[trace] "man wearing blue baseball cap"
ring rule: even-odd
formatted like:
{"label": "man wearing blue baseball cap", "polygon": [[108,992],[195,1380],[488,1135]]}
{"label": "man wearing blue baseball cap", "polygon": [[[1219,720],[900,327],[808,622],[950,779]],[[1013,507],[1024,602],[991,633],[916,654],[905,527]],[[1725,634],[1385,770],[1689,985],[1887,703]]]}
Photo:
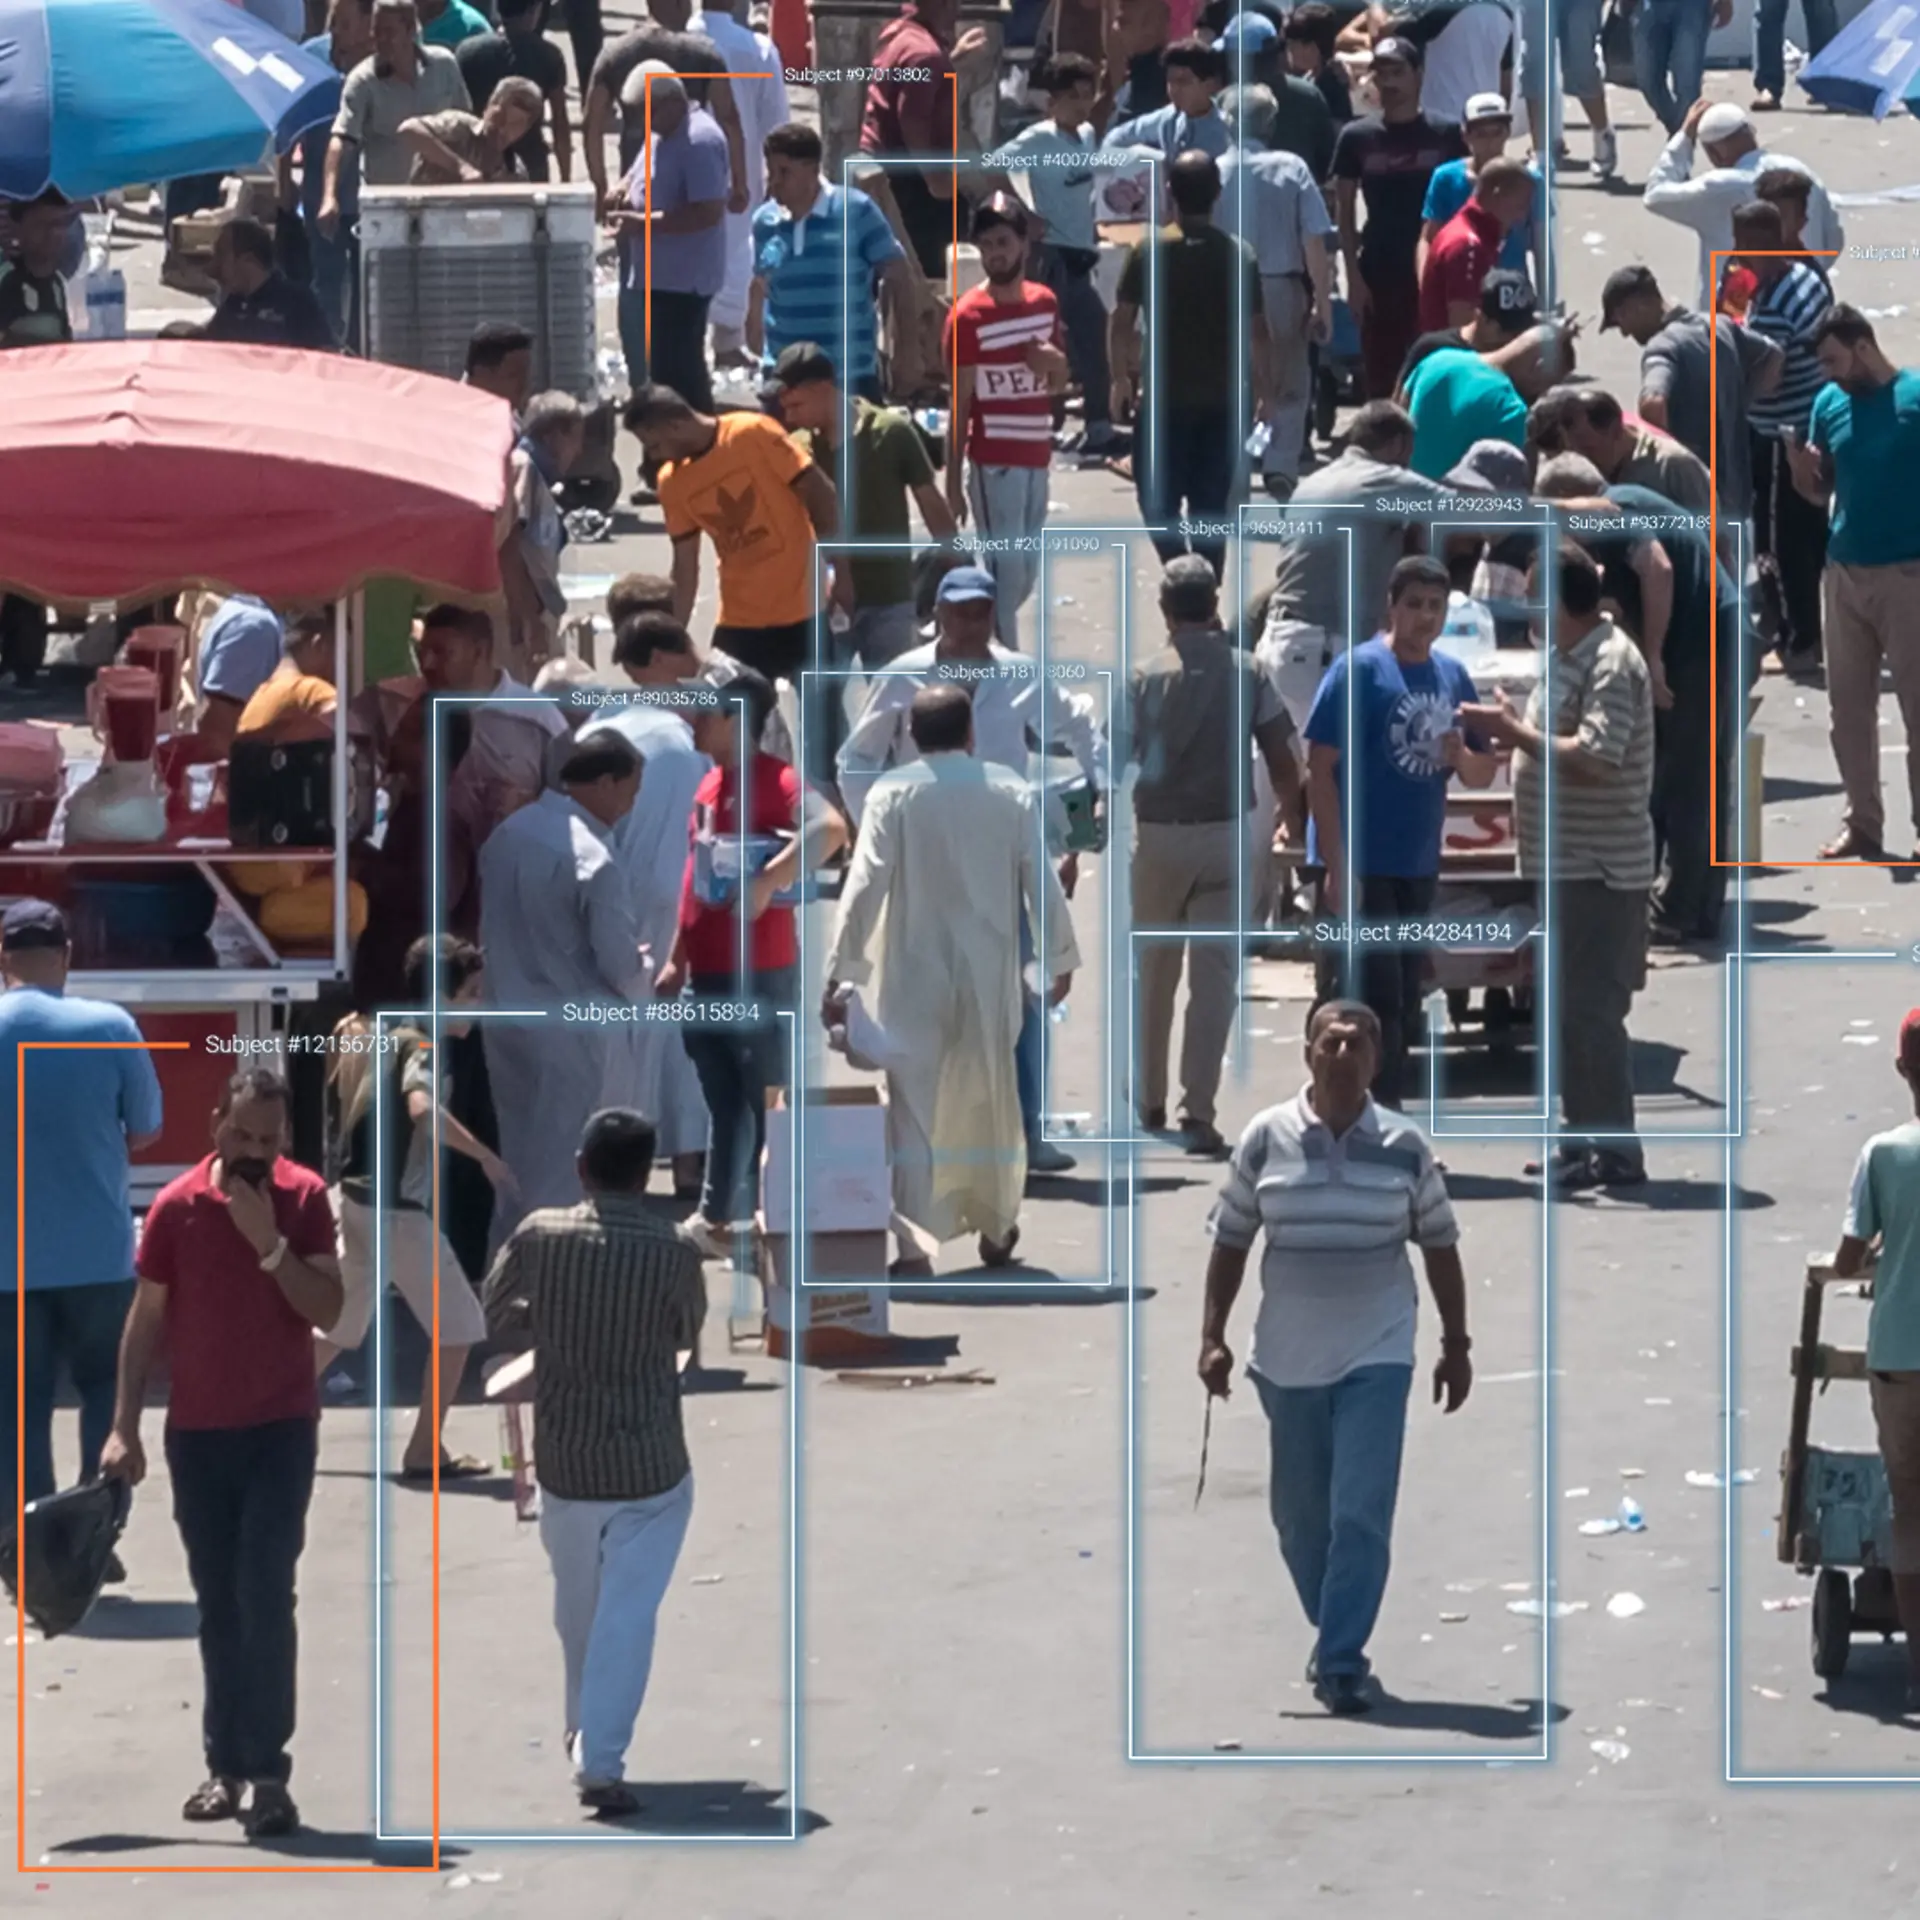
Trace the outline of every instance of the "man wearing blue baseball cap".
{"label": "man wearing blue baseball cap", "polygon": [[[1036,662],[993,641],[995,580],[983,567],[964,564],[947,571],[936,592],[938,638],[901,655],[875,678],[866,705],[838,759],[838,786],[850,821],[861,823],[868,798],[883,775],[919,756],[909,723],[915,695],[927,686],[965,685],[972,694],[972,752],[975,758],[1030,778],[1032,741],[1069,748],[1099,802],[1108,792],[1107,752],[1089,698],[1057,685],[1045,688]],[[1040,1121],[1044,1094],[1041,1069],[1042,1012],[1037,998],[1029,996],[1016,1053],[1022,1111],[1028,1137],[1028,1171],[1039,1175],[1066,1171],[1072,1158],[1044,1140]],[[1065,832],[1056,812],[1048,809],[1048,845],[1056,855],[1064,849]],[[1067,852],[1059,870],[1069,897],[1077,877],[1077,855]],[[1023,933],[1022,966],[1032,959],[1031,928]]]}

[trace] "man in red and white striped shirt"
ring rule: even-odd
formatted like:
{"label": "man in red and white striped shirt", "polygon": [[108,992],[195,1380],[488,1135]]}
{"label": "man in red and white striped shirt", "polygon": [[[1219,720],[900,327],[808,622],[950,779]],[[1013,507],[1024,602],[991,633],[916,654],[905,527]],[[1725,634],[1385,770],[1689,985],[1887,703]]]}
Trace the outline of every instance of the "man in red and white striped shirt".
{"label": "man in red and white striped shirt", "polygon": [[1054,397],[1067,383],[1068,371],[1057,299],[1048,288],[1025,278],[1031,219],[1017,198],[997,193],[976,213],[971,232],[987,279],[958,300],[949,317],[945,357],[956,366],[947,479],[948,500],[959,525],[971,517],[983,560],[996,578],[996,628],[1002,645],[1018,647],[1018,613],[1038,580],[1040,534],[1047,515]]}

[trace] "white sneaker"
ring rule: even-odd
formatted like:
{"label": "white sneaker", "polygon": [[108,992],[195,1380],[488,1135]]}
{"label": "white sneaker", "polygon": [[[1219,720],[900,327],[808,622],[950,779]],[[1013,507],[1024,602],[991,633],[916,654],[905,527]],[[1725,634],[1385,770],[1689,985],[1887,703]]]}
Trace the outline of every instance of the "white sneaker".
{"label": "white sneaker", "polygon": [[1593,174],[1598,179],[1604,181],[1613,178],[1618,170],[1617,136],[1611,126],[1593,131]]}

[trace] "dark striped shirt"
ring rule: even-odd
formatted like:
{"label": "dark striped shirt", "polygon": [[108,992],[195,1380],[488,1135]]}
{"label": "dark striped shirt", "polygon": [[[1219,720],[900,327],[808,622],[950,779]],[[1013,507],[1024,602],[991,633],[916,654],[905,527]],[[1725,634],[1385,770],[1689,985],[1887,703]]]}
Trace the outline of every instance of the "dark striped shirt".
{"label": "dark striped shirt", "polygon": [[485,1289],[489,1336],[510,1344],[531,1344],[536,1356],[534,1402],[538,1478],[543,1489],[566,1500],[635,1501],[667,1493],[691,1471],[681,1416],[677,1354],[691,1346],[707,1307],[700,1254],[681,1231],[649,1212],[639,1197],[604,1195],[569,1208],[537,1210],[518,1227],[498,1257]]}
{"label": "dark striped shirt", "polygon": [[1779,382],[1770,395],[1749,397],[1748,415],[1754,430],[1771,440],[1790,428],[1804,437],[1808,430],[1813,400],[1827,380],[1813,351],[1812,334],[1833,304],[1833,294],[1823,275],[1804,264],[1795,264],[1770,287],[1757,291],[1750,306],[1746,323],[1757,333],[1782,348],[1785,358]]}

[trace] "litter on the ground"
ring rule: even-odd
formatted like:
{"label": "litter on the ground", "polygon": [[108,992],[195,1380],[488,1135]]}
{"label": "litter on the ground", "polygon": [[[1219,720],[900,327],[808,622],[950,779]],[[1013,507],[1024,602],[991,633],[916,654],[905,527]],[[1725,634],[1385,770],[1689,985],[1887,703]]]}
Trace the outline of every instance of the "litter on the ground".
{"label": "litter on the ground", "polygon": [[1764,1599],[1761,1604],[1764,1611],[1771,1612],[1780,1612],[1803,1609],[1811,1605],[1810,1596],[1797,1594],[1776,1598]]}
{"label": "litter on the ground", "polygon": [[1441,1612],[1438,1617],[1442,1624],[1458,1624],[1466,1622],[1470,1616],[1465,1612]]}
{"label": "litter on the ground", "polygon": [[[1688,1471],[1685,1477],[1687,1485],[1702,1488],[1721,1488],[1729,1483],[1717,1472],[1705,1470]],[[1739,1469],[1731,1476],[1732,1484],[1743,1485],[1752,1483],[1757,1476],[1753,1469]]]}
{"label": "litter on the ground", "polygon": [[1623,1525],[1620,1519],[1609,1517],[1586,1521],[1581,1524],[1579,1530],[1582,1535],[1596,1537],[1611,1535],[1623,1531]]}
{"label": "litter on the ground", "polygon": [[945,1385],[996,1385],[995,1377],[980,1369],[969,1369],[957,1372],[934,1370],[917,1371],[877,1370],[842,1371],[835,1375],[836,1382],[855,1386],[904,1389]]}
{"label": "litter on the ground", "polygon": [[1612,1764],[1617,1764],[1629,1757],[1631,1750],[1626,1742],[1608,1737],[1590,1741],[1590,1750],[1602,1759]]}
{"label": "litter on the ground", "polygon": [[[1530,1617],[1544,1617],[1548,1612],[1547,1603],[1531,1598],[1507,1603],[1507,1611]],[[1563,1618],[1588,1609],[1590,1603],[1554,1601],[1551,1605],[1551,1618]]]}
{"label": "litter on the ground", "polygon": [[1615,1619],[1626,1619],[1634,1617],[1645,1611],[1645,1601],[1639,1596],[1629,1592],[1621,1592],[1611,1596],[1606,1605],[1606,1612]]}

